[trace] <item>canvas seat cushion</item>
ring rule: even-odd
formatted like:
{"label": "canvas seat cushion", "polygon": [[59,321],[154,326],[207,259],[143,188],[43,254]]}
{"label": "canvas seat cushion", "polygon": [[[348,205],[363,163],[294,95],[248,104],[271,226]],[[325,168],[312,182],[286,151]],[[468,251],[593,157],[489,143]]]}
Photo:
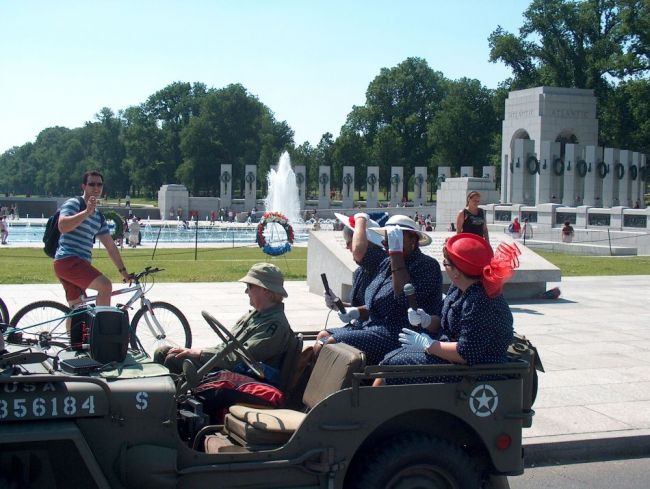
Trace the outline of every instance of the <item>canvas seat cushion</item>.
{"label": "canvas seat cushion", "polygon": [[304,420],[306,414],[301,412],[287,409],[262,409],[241,405],[230,406],[229,412],[224,421],[227,432],[251,445],[272,445],[283,444],[288,440]]}

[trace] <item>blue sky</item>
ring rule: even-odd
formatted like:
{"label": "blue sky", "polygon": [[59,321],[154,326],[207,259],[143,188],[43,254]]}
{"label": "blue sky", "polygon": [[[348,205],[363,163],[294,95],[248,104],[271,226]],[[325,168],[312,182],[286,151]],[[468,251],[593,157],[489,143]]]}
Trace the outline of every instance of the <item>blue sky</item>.
{"label": "blue sky", "polygon": [[337,135],[353,105],[364,105],[367,86],[383,67],[391,68],[410,56],[425,58],[430,67],[450,78],[473,77],[492,89],[511,74],[504,65],[489,63],[488,35],[499,25],[512,32],[517,32],[529,0],[336,0],[322,1],[274,0],[186,1],[148,0],[55,0],[0,0],[0,152],[35,139],[40,130],[50,126],[80,127],[106,106],[116,111],[144,102],[148,96],[175,81],[200,82],[215,88],[239,82],[273,111],[278,120],[286,120],[295,132],[296,145],[308,141],[315,146],[324,132]]}

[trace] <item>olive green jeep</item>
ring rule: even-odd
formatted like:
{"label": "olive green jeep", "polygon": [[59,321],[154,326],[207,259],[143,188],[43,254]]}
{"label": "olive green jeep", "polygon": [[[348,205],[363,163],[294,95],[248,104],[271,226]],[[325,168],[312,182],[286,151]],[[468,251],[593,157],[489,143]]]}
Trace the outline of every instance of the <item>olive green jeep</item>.
{"label": "olive green jeep", "polygon": [[[512,349],[512,361],[505,365],[475,366],[366,366],[363,353],[345,344],[325,345],[302,388],[296,386],[282,410],[237,404],[229,408],[222,424],[212,425],[193,389],[206,371],[186,364],[183,375],[176,376],[134,351],[124,361],[99,368],[84,354],[13,344],[0,357],[0,488],[199,488],[456,488],[507,487],[507,477],[523,473],[522,428],[531,426],[536,385],[535,352],[528,342],[519,338]],[[374,378],[407,377],[438,377],[454,375],[458,382],[370,387]],[[282,367],[283,379],[299,377],[303,343],[315,337],[309,334],[297,338]],[[242,345],[228,339],[232,350],[245,361],[251,361]]]}

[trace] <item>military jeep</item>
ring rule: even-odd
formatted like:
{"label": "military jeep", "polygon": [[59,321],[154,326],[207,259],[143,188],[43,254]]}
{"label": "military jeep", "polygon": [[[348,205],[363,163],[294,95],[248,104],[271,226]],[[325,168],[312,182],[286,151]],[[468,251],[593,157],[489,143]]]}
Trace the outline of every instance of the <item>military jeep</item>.
{"label": "military jeep", "polygon": [[[534,352],[525,341],[514,349],[510,364],[481,366],[410,366],[396,367],[366,366],[362,352],[343,344],[325,345],[304,385],[289,408],[273,409],[244,405],[231,406],[222,424],[211,425],[192,389],[203,372],[188,368],[178,377],[134,351],[124,361],[98,369],[85,366],[85,354],[9,344],[0,359],[0,488],[199,488],[456,488],[507,487],[507,476],[523,473],[522,428],[531,426],[535,385]],[[456,382],[371,387],[372,379],[395,377],[443,377],[452,375]],[[303,338],[297,337],[294,352],[286,357],[283,371],[296,373]],[[74,356],[73,369],[62,367]],[[238,351],[238,344],[227,350]]]}

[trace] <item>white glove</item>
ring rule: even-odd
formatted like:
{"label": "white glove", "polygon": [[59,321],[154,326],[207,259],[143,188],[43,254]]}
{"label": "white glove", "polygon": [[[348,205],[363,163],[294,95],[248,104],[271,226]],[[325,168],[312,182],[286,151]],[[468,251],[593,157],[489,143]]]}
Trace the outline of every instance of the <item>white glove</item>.
{"label": "white glove", "polygon": [[403,253],[403,233],[401,228],[398,224],[388,231],[387,237],[389,252],[389,254]]}
{"label": "white glove", "polygon": [[426,352],[430,346],[439,341],[433,339],[427,335],[422,333],[416,333],[416,332],[406,328],[403,328],[401,333],[399,335],[399,342],[404,346],[412,346],[424,352]]}
{"label": "white glove", "polygon": [[334,294],[330,294],[326,290],[323,295],[324,295],[325,303],[328,308],[332,310],[338,310],[338,308],[335,303],[338,299]]}
{"label": "white glove", "polygon": [[349,308],[348,308],[346,313],[343,313],[339,312],[338,315],[340,320],[345,323],[349,323],[353,321],[354,320],[359,319],[360,315],[360,313],[359,308],[353,307]]}
{"label": "white glove", "polygon": [[422,328],[426,328],[430,325],[433,317],[426,313],[423,309],[419,308],[416,310],[409,308],[408,311],[408,319],[410,324],[414,326],[421,326]]}
{"label": "white glove", "polygon": [[356,222],[356,219],[360,218],[364,218],[367,220],[365,221],[370,221],[370,218],[368,214],[363,212],[359,213],[357,213],[354,215],[354,219]]}

